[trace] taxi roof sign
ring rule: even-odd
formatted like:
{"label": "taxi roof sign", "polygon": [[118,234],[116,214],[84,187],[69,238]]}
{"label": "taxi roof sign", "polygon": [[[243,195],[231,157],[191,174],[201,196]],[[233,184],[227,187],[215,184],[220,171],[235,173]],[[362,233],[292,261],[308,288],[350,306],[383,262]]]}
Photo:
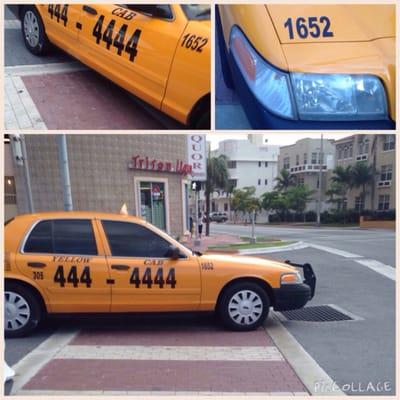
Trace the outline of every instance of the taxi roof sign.
{"label": "taxi roof sign", "polygon": [[121,208],[120,210],[120,214],[123,215],[129,215],[126,203],[124,203]]}

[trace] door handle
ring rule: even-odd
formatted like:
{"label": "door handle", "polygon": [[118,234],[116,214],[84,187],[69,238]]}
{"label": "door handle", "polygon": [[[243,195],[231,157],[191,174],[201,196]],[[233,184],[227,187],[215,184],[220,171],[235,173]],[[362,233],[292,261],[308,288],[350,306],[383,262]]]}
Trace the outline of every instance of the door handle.
{"label": "door handle", "polygon": [[45,263],[37,262],[29,262],[27,263],[28,267],[37,268],[41,268],[46,267],[46,264]]}
{"label": "door handle", "polygon": [[117,270],[128,270],[130,267],[127,265],[123,265],[115,264],[110,266],[112,267],[110,268]]}
{"label": "door handle", "polygon": [[92,7],[91,7],[87,5],[83,5],[83,10],[88,13],[93,15],[97,15],[97,10]]}

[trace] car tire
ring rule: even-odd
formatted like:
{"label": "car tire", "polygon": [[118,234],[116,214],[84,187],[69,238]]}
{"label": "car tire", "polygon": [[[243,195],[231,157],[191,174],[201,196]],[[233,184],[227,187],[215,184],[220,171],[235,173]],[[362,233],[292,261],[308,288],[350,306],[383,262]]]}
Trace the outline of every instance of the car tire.
{"label": "car tire", "polygon": [[35,55],[39,56],[47,54],[50,48],[50,43],[45,32],[45,28],[40,15],[35,6],[24,6],[21,12],[21,29],[23,38],[25,45],[30,52]]}
{"label": "car tire", "polygon": [[4,323],[5,337],[10,338],[22,337],[27,335],[37,328],[42,317],[42,310],[37,298],[31,290],[17,283],[6,283],[4,293]]}
{"label": "car tire", "polygon": [[218,312],[222,322],[225,327],[231,330],[238,331],[249,331],[258,328],[263,322],[267,318],[270,306],[270,301],[266,291],[257,284],[252,282],[241,282],[232,285],[225,289],[221,295],[218,306]]}
{"label": "car tire", "polygon": [[210,128],[210,111],[205,111],[196,122],[195,125],[194,129],[205,130],[209,130]]}

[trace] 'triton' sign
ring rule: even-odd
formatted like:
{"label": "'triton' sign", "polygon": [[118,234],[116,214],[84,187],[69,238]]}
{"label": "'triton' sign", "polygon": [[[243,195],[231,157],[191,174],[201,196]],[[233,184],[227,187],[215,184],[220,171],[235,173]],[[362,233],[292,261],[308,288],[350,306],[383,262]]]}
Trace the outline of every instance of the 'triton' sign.
{"label": "'triton' sign", "polygon": [[206,146],[206,135],[188,135],[188,162],[192,167],[192,180],[201,181],[207,181],[207,169]]}

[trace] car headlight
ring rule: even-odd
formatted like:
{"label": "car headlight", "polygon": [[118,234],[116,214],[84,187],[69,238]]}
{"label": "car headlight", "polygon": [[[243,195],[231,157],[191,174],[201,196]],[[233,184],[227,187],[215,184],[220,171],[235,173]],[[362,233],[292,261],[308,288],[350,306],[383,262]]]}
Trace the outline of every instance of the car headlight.
{"label": "car headlight", "polygon": [[285,273],[281,275],[280,281],[281,285],[292,284],[298,284],[303,282],[302,278],[299,272],[292,272],[288,273]]}
{"label": "car headlight", "polygon": [[291,78],[296,101],[299,118],[303,120],[375,120],[387,118],[387,108],[385,91],[381,82],[378,77],[367,75],[333,74],[324,74],[292,73]]}
{"label": "car headlight", "polygon": [[290,91],[290,83],[288,74],[283,73],[266,62],[255,50],[239,28],[235,26],[231,29],[230,40],[230,49],[235,60],[249,88],[261,104],[271,112],[283,117],[291,119],[295,118],[294,108]]}

